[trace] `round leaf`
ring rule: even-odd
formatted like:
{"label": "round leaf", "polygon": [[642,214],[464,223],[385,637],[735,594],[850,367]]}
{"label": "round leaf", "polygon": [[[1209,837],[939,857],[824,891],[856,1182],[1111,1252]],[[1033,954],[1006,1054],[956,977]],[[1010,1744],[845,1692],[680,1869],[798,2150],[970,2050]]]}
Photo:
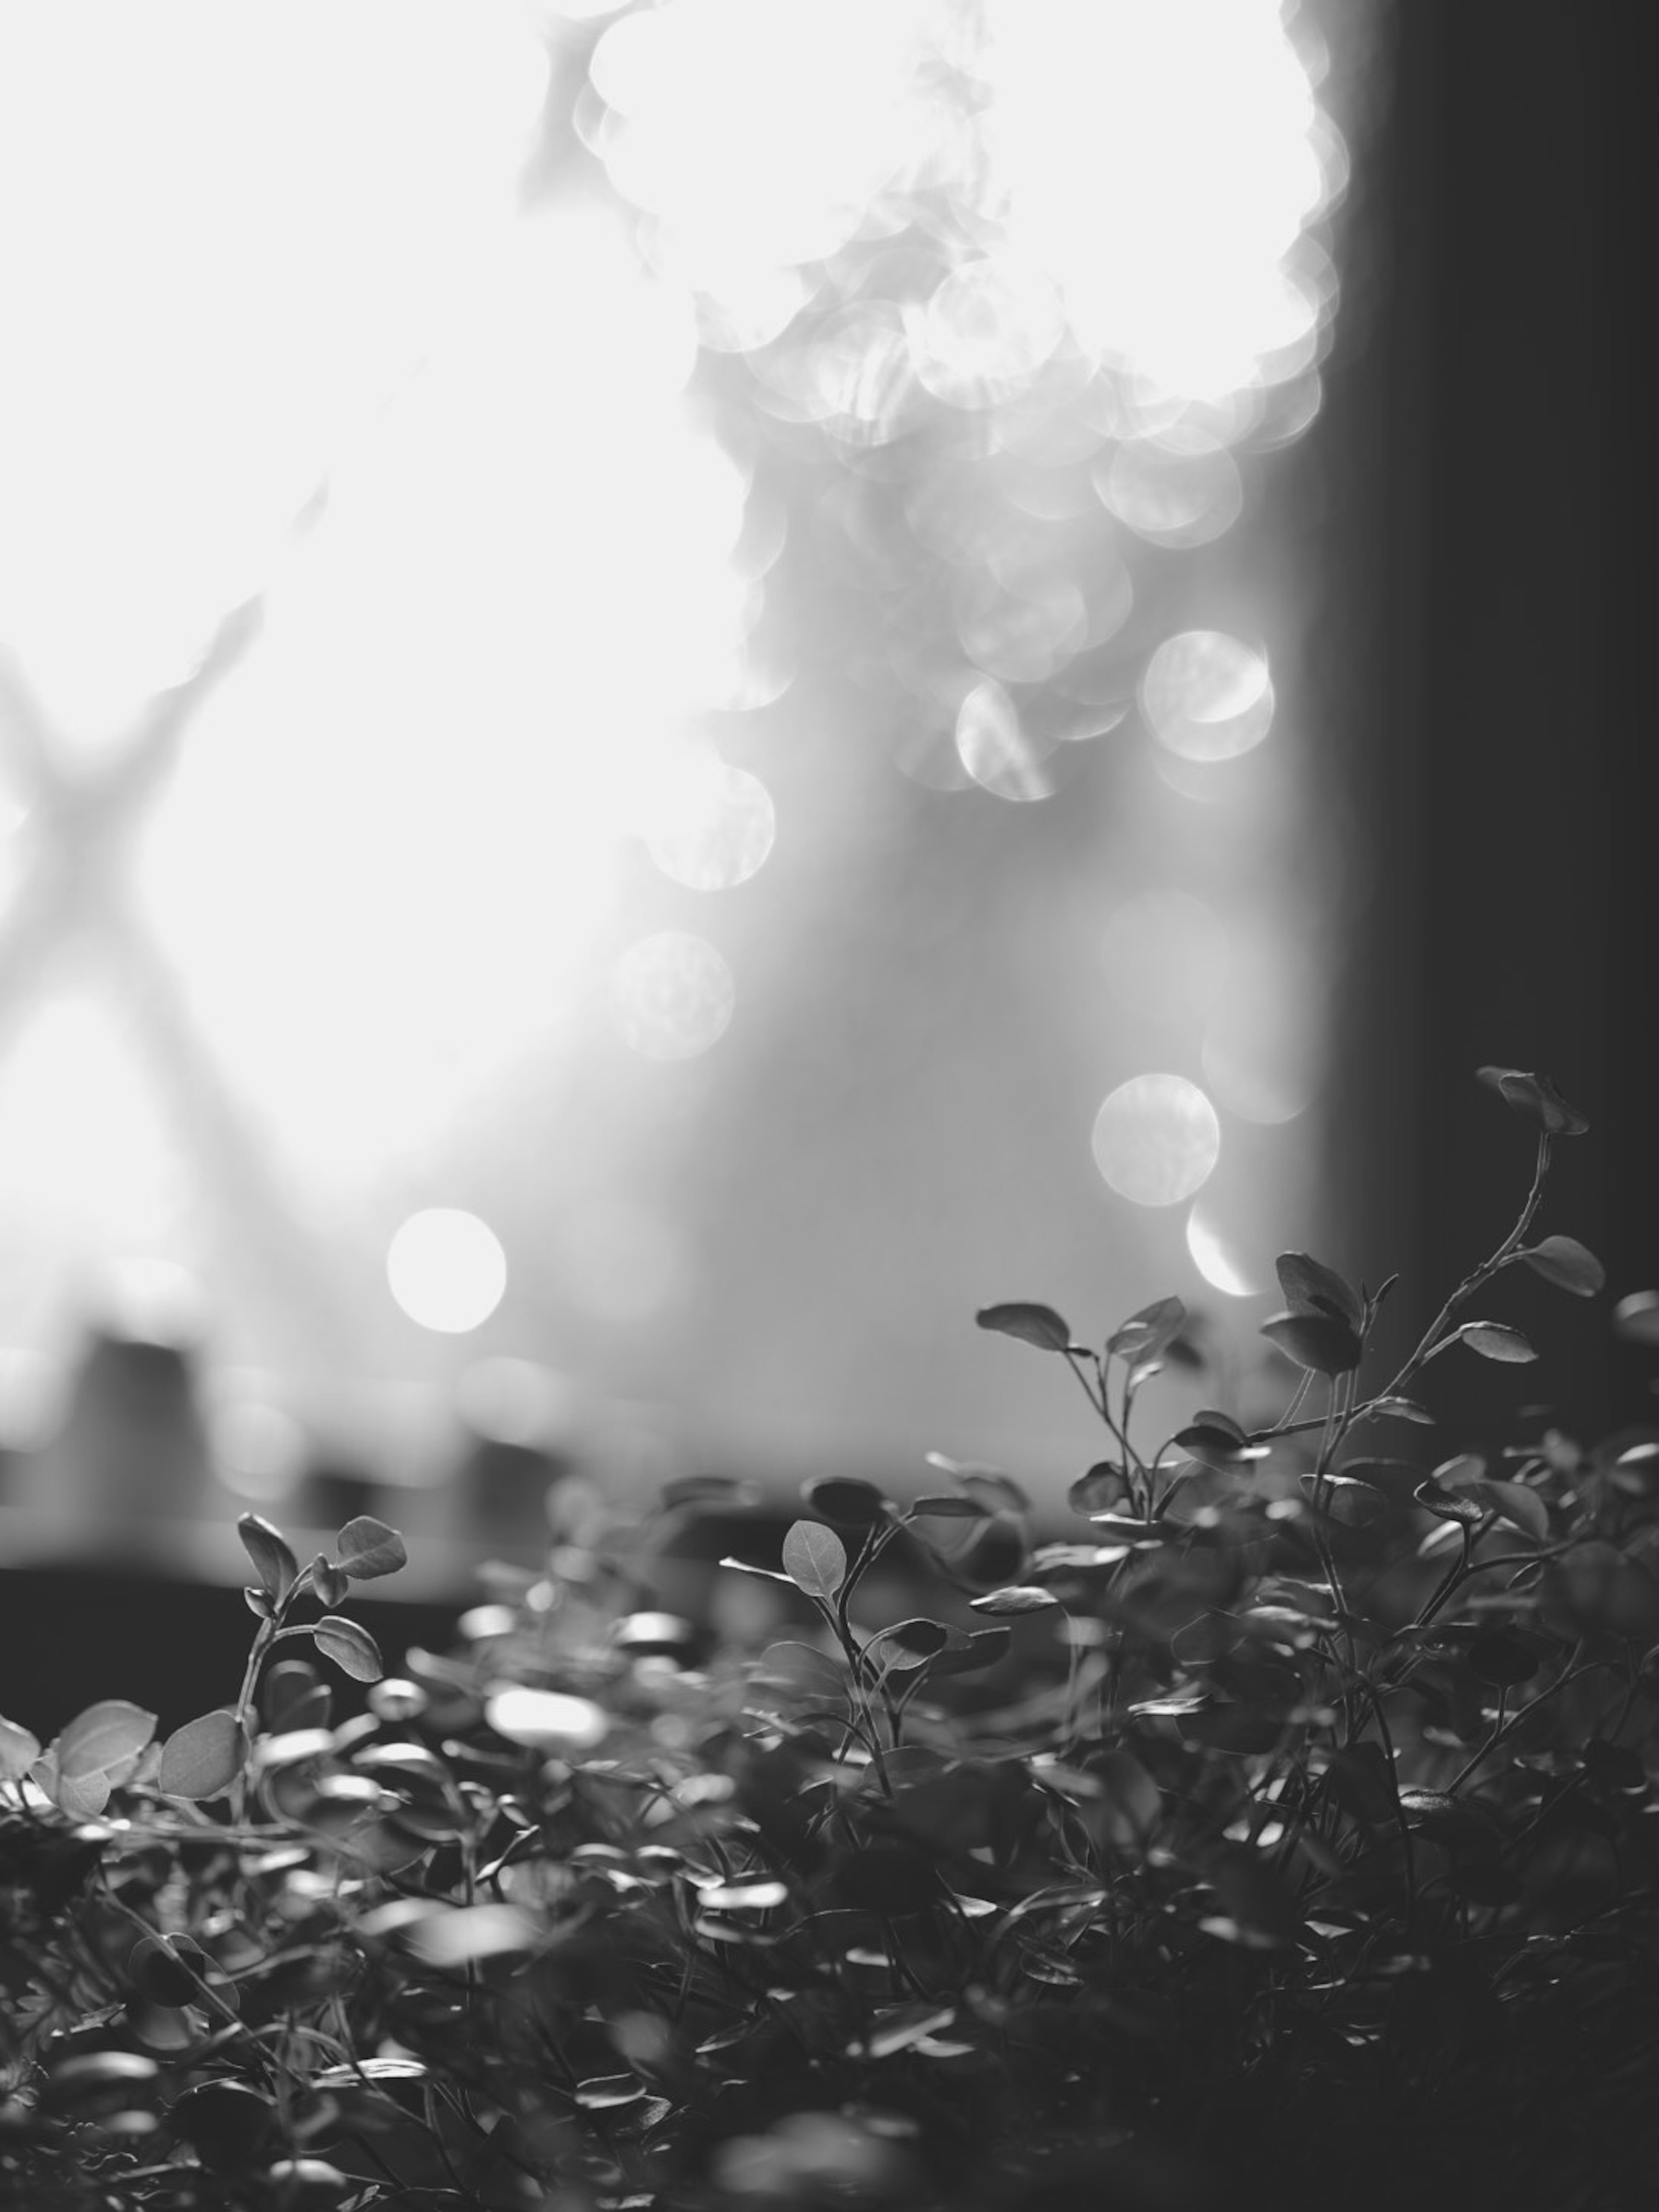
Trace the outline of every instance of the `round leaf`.
{"label": "round leaf", "polygon": [[1631,1294],[1621,1299],[1614,1309],[1613,1322],[1615,1333],[1626,1341],[1649,1345],[1659,1345],[1659,1291],[1649,1290]]}
{"label": "round leaf", "polygon": [[76,1781],[133,1763],[152,1740],[157,1717],[122,1698],[95,1702],[67,1724],[55,1743],[58,1773],[67,1781]]}
{"label": "round leaf", "polygon": [[1017,1585],[994,1591],[969,1601],[973,1610],[993,1615],[1018,1615],[1054,1607],[1059,1602],[1048,1590],[1031,1585]]}
{"label": "round leaf", "polygon": [[280,1601],[298,1577],[298,1563],[289,1545],[278,1529],[256,1513],[244,1512],[237,1522],[238,1535],[255,1569],[259,1589],[270,1598]]}
{"label": "round leaf", "polygon": [[1486,1516],[1482,1506],[1473,1499],[1429,1480],[1417,1486],[1413,1494],[1416,1503],[1440,1519],[1468,1527],[1478,1525]]}
{"label": "round leaf", "polygon": [[20,1725],[0,1717],[0,1781],[12,1783],[21,1779],[40,1756],[41,1747],[32,1733]]}
{"label": "round leaf", "polygon": [[846,1580],[848,1564],[844,1546],[834,1531],[821,1522],[798,1521],[792,1525],[783,1541],[781,1555],[783,1567],[791,1580],[806,1595],[824,1601],[833,1599]]}
{"label": "round leaf", "polygon": [[819,1477],[802,1486],[803,1500],[825,1521],[844,1528],[862,1529],[885,1521],[889,1514],[889,1502],[877,1486],[858,1478]]}
{"label": "round leaf", "polygon": [[366,1682],[377,1681],[385,1672],[380,1655],[374,1638],[360,1625],[346,1618],[331,1613],[324,1615],[312,1628],[313,1639],[318,1650],[354,1679]]}
{"label": "round leaf", "polygon": [[235,2081],[214,2079],[187,2090],[170,2106],[167,2118],[173,2132],[191,2144],[204,2165],[219,2170],[250,2166],[271,2149],[277,2139],[276,2115],[268,2097]]}
{"label": "round leaf", "polygon": [[391,1575],[407,1565],[407,1552],[401,1534],[373,1516],[363,1516],[355,1518],[339,1531],[336,1545],[338,1565],[347,1577],[358,1580],[370,1580]]}
{"label": "round leaf", "polygon": [[1503,1520],[1540,1542],[1547,1540],[1550,1531],[1548,1511],[1543,1498],[1535,1491],[1516,1481],[1490,1480],[1471,1486],[1471,1493]]}
{"label": "round leaf", "polygon": [[1505,1626],[1483,1630],[1476,1636],[1467,1655],[1468,1666],[1478,1680],[1492,1686],[1509,1687],[1529,1680],[1542,1662],[1543,1652],[1536,1642]]}
{"label": "round leaf", "polygon": [[149,2002],[173,2008],[200,2002],[203,1995],[202,1982],[168,1939],[152,1934],[139,1940],[128,1958],[128,1975],[139,1991]]}
{"label": "round leaf", "polygon": [[1127,1498],[1130,1491],[1124,1469],[1113,1462],[1097,1462],[1069,1486],[1066,1499],[1073,1510],[1081,1515],[1090,1516],[1109,1510]]}
{"label": "round leaf", "polygon": [[1291,1312],[1298,1316],[1330,1317],[1346,1322],[1357,1334],[1364,1328],[1364,1304],[1344,1279],[1304,1252],[1288,1252],[1279,1255],[1274,1264],[1285,1304]]}
{"label": "round leaf", "polygon": [[233,1711],[218,1709],[190,1722],[170,1735],[162,1748],[158,1785],[163,1794],[197,1801],[210,1798],[227,1791],[244,1769],[249,1754],[249,1740]]}
{"label": "round leaf", "polygon": [[1486,1065],[1477,1071],[1480,1079],[1496,1090],[1514,1111],[1543,1133],[1554,1137],[1585,1133],[1589,1125],[1585,1116],[1565,1100],[1549,1077]]}
{"label": "round leaf", "polygon": [[1605,1271],[1598,1259],[1580,1242],[1566,1236],[1550,1236],[1517,1256],[1550,1283],[1577,1296],[1589,1297],[1599,1293],[1605,1285]]}
{"label": "round leaf", "polygon": [[1465,1323],[1455,1331],[1453,1338],[1487,1359],[1498,1362],[1521,1364],[1534,1360],[1538,1355],[1528,1339],[1519,1331],[1506,1325],[1484,1322]]}
{"label": "round leaf", "polygon": [[975,1319],[980,1328],[1009,1335],[1045,1351],[1065,1352],[1072,1343],[1072,1334],[1064,1318],[1045,1304],[1024,1302],[996,1304],[979,1310]]}
{"label": "round leaf", "polygon": [[1298,1365],[1328,1376],[1351,1370],[1358,1365],[1363,1350],[1358,1333],[1343,1319],[1326,1314],[1301,1314],[1287,1311],[1273,1316],[1262,1324],[1260,1331]]}
{"label": "round leaf", "polygon": [[343,1569],[320,1552],[313,1561],[309,1571],[313,1587],[319,1601],[326,1607],[331,1607],[343,1601],[349,1591],[349,1580]]}
{"label": "round leaf", "polygon": [[907,1510],[914,1517],[981,1519],[988,1516],[988,1509],[977,1501],[964,1495],[944,1494],[931,1494],[914,1499]]}
{"label": "round leaf", "polygon": [[1120,1326],[1109,1339],[1105,1348],[1108,1353],[1138,1364],[1156,1360],[1175,1340],[1187,1320],[1186,1308],[1180,1297],[1168,1297],[1143,1308]]}

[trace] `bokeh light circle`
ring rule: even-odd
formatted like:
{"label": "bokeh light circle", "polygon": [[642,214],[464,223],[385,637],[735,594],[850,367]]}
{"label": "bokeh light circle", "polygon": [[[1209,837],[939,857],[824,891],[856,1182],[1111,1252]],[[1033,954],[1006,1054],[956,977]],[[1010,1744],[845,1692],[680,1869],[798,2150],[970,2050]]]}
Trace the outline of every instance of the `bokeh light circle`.
{"label": "bokeh light circle", "polygon": [[1194,1195],[1212,1174],[1220,1153],[1220,1125],[1207,1095],[1185,1078],[1170,1073],[1149,1073],[1131,1079],[1113,1091],[1101,1106],[1094,1124],[1091,1145],[1097,1169],[1110,1189],[1133,1203],[1151,1207],[1170,1206]]}
{"label": "bokeh light circle", "polygon": [[1146,723],[1162,746],[1181,758],[1205,764],[1234,758],[1259,744],[1269,732],[1274,708],[1273,688],[1265,657],[1234,638],[1215,630],[1192,630],[1168,638],[1153,653],[1142,680],[1140,696]]}
{"label": "bokeh light circle", "polygon": [[507,1271],[505,1252],[495,1233],[476,1215],[459,1208],[425,1208],[405,1219],[393,1237],[387,1252],[386,1272],[392,1296],[404,1312],[422,1327],[440,1334],[466,1334],[482,1324],[497,1307],[505,1291]]}
{"label": "bokeh light circle", "polygon": [[994,795],[1012,802],[1033,802],[1051,795],[1054,785],[1044,769],[1040,752],[1005,686],[992,677],[975,685],[964,697],[958,710],[955,727],[956,747],[960,761],[975,783]]}
{"label": "bokeh light circle", "polygon": [[735,984],[727,963],[713,945],[689,933],[664,930],[640,940],[619,957],[611,976],[611,1015],[624,1043],[644,1058],[669,1061],[694,1058],[714,1046],[728,1027],[735,1006]]}
{"label": "bokeh light circle", "polygon": [[1194,1206],[1186,1224],[1186,1243],[1193,1263],[1206,1283],[1226,1297],[1243,1297],[1256,1295],[1261,1286],[1252,1281],[1238,1264],[1231,1248],[1204,1207]]}
{"label": "bokeh light circle", "polygon": [[654,862],[665,876],[693,890],[713,890],[735,888],[756,874],[769,855],[775,837],[775,812],[769,792],[757,776],[714,759],[692,759],[661,778],[653,799],[644,840]]}

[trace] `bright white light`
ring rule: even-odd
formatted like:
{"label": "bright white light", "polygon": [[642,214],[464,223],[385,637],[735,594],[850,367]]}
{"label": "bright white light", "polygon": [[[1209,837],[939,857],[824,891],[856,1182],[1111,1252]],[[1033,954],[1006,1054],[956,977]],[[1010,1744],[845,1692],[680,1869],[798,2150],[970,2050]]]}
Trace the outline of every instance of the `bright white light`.
{"label": "bright white light", "polygon": [[712,1048],[728,1027],[735,1005],[735,986],[727,963],[713,945],[687,932],[658,932],[631,946],[616,963],[611,979],[611,1011],[617,1030],[628,1046],[644,1058],[667,1061],[695,1057]]}
{"label": "bright white light", "polygon": [[732,888],[750,879],[767,860],[775,836],[775,813],[770,795],[758,777],[688,748],[678,761],[666,763],[644,799],[645,840],[653,859],[665,875],[693,890],[711,890]]}
{"label": "bright white light", "polygon": [[805,296],[793,270],[830,256],[846,241],[888,182],[929,143],[932,120],[915,76],[920,36],[933,11],[925,0],[671,0],[611,25],[593,50],[591,82],[611,112],[602,149],[614,184],[653,218],[651,246],[658,268],[722,307],[743,343],[763,343],[786,325]]}
{"label": "bright white light", "polygon": [[480,1326],[497,1307],[507,1286],[507,1260],[499,1239],[479,1217],[460,1209],[431,1208],[410,1216],[394,1235],[387,1253],[387,1277],[395,1303],[420,1326],[440,1334],[465,1334]]}
{"label": "bright white light", "polygon": [[1255,1295],[1260,1286],[1249,1279],[1235,1261],[1217,1229],[1199,1206],[1193,1207],[1186,1225],[1186,1239],[1190,1256],[1202,1278],[1214,1288],[1228,1297],[1242,1297]]}
{"label": "bright white light", "polygon": [[[1285,30],[1279,0],[992,0],[975,12],[951,0],[667,0],[612,24],[594,49],[591,78],[607,110],[587,137],[618,189],[649,216],[649,247],[659,270],[701,295],[705,333],[713,343],[752,351],[775,343],[811,299],[817,270],[866,222],[889,220],[886,194],[944,186],[973,219],[945,232],[957,252],[930,298],[906,316],[902,345],[880,314],[848,321],[789,378],[804,418],[890,430],[909,377],[951,405],[981,408],[1010,398],[1052,356],[1068,324],[1087,353],[1134,380],[1143,421],[1310,374],[1331,305],[1329,271],[1302,236],[1340,183],[1344,155]],[[1134,527],[1164,542],[1196,543],[1219,528],[1234,487],[1220,466],[1193,514],[1160,520],[1137,496]],[[943,84],[953,71],[972,82],[976,112],[972,131]]]}
{"label": "bright white light", "polygon": [[1266,659],[1235,639],[1213,630],[1185,631],[1164,641],[1153,653],[1142,679],[1140,698],[1146,720],[1160,744],[1180,758],[1206,764],[1235,757],[1259,744],[1268,732],[1274,712],[1274,694]]}
{"label": "bright white light", "polygon": [[956,720],[956,745],[961,762],[976,783],[996,796],[1015,802],[1035,801],[1048,796],[1054,788],[1042,766],[1041,755],[1024,727],[1015,706],[1001,683],[990,678],[974,686],[961,703]]}
{"label": "bright white light", "polygon": [[97,744],[152,690],[180,677],[218,613],[258,587],[293,513],[313,490],[320,471],[416,357],[511,210],[526,137],[546,86],[547,52],[523,13],[490,0],[356,0],[346,9],[171,0],[137,9],[118,0],[62,0],[50,8],[0,9],[0,290],[8,307],[0,371],[0,627],[22,653],[33,684],[86,745]]}
{"label": "bright white light", "polygon": [[1286,258],[1328,190],[1308,75],[1286,36],[1278,0],[988,0],[991,50],[984,70],[994,94],[986,121],[995,163],[1009,190],[1009,242],[1058,283],[1086,349],[1127,365],[1164,393],[1212,399],[1287,373],[1286,348],[1317,329],[1322,303],[1286,270]]}
{"label": "bright white light", "polygon": [[687,314],[639,276],[617,225],[574,217],[527,227],[475,276],[469,319],[337,468],[329,514],[275,591],[257,660],[205,714],[142,849],[143,888],[203,1024],[270,1118],[272,1140],[339,1186],[422,1152],[477,1100],[498,1095],[532,1040],[555,1037],[576,1018],[647,795],[696,795],[678,826],[659,812],[658,857],[684,881],[739,883],[770,848],[771,803],[756,781],[688,756],[691,692],[721,679],[751,605],[727,557],[743,522],[744,476],[686,417],[679,390],[693,357]]}
{"label": "bright white light", "polygon": [[1220,1127],[1215,1111],[1202,1090],[1179,1075],[1156,1073],[1133,1079],[1115,1089],[1103,1103],[1095,1122],[1091,1142],[1097,1169],[1113,1191],[1137,1204],[1154,1207],[1175,1204],[1197,1192],[1213,1170],[1220,1151]]}

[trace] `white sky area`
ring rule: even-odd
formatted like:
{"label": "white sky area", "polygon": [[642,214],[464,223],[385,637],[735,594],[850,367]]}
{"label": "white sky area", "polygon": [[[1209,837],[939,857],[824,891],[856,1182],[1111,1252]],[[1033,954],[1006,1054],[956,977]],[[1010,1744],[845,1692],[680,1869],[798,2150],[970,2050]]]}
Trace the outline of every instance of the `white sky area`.
{"label": "white sky area", "polygon": [[[765,565],[737,557],[748,482],[685,399],[699,343],[742,351],[787,334],[826,258],[890,221],[896,191],[937,178],[975,200],[953,269],[922,313],[843,325],[805,370],[819,413],[861,409],[874,436],[895,390],[964,409],[1017,395],[1070,331],[1134,398],[1096,471],[1103,505],[1150,544],[1210,544],[1241,513],[1237,446],[1292,384],[1308,419],[1334,286],[1303,233],[1340,178],[1340,153],[1271,0],[989,0],[984,51],[966,51],[963,10],[923,0],[672,0],[603,28],[578,125],[643,227],[597,199],[526,209],[520,188],[550,68],[544,21],[612,11],[410,0],[153,0],[146,6],[58,0],[0,10],[0,1345],[40,1352],[118,1262],[200,1272],[212,1307],[232,1304],[214,1259],[245,1241],[269,1263],[228,1334],[236,1357],[279,1368],[368,1357],[415,1369],[438,1337],[485,1351],[520,1261],[511,1220],[477,1220],[433,1168],[492,1138],[514,1070],[619,1038],[644,1083],[721,1049],[745,1015],[745,944],[720,902],[815,827],[782,816],[763,776],[718,757],[706,713],[776,693],[744,663]],[[1156,889],[1116,911],[1102,940],[1132,1009],[1146,942],[1188,977],[1195,1028],[1183,1075],[1158,1061],[1090,1102],[1078,1143],[1123,1204],[1170,1208],[1202,1280],[1232,1297],[1254,1288],[1211,1182],[1234,1116],[1269,1127],[1308,1104],[1317,1059],[1274,993],[1273,917],[1231,997],[1215,982],[1222,924],[1200,897]],[[1274,737],[1275,687],[1262,641],[1196,628],[1161,646],[1144,674],[1139,711],[1174,787]],[[957,744],[966,775],[999,799],[1042,801],[1053,787],[1005,687],[1060,665],[1081,636],[1081,602],[1051,598],[1018,614],[968,610]],[[79,826],[160,694],[187,678],[227,614],[262,595],[262,625],[184,732],[176,765],[94,835]],[[629,1280],[684,1291],[696,1268],[649,1206],[614,1197],[596,1235]],[[666,882],[711,897],[708,935],[632,913],[627,888],[641,848]],[[970,146],[919,56],[941,49],[991,89],[983,136]],[[329,1350],[305,1285],[330,1272],[355,1320]],[[1284,1045],[1264,1071],[1239,1012],[1264,1006]],[[362,1256],[331,1270],[316,1240]]]}

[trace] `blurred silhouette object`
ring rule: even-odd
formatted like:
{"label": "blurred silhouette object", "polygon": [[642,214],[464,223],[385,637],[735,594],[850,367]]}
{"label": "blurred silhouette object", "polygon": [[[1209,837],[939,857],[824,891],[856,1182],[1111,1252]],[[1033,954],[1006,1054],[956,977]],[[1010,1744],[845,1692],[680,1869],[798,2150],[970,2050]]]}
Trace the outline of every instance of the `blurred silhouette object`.
{"label": "blurred silhouette object", "polygon": [[21,1464],[17,1489],[31,1518],[34,1548],[111,1565],[175,1565],[176,1526],[196,1520],[204,1507],[211,1474],[209,1446],[198,1398],[196,1354],[185,1346],[150,1341],[96,1329],[90,1334],[70,1380],[61,1425],[40,1453]]}

